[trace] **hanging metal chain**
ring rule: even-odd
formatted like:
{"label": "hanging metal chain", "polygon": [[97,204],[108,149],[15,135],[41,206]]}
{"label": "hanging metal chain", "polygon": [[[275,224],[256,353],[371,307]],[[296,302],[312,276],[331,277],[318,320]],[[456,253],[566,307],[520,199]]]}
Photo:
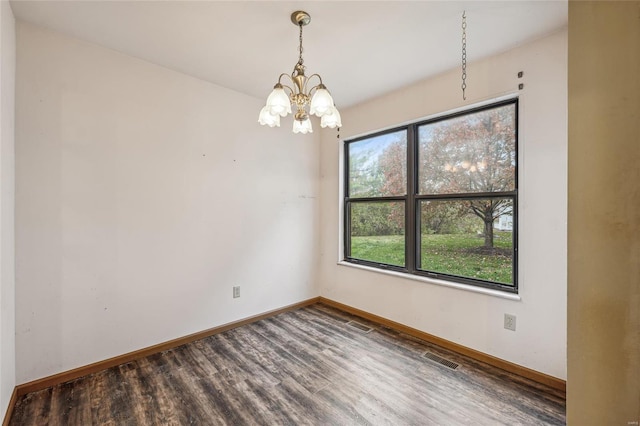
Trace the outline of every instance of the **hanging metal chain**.
{"label": "hanging metal chain", "polygon": [[298,64],[302,65],[304,61],[303,60],[302,56],[303,52],[303,24],[301,21],[299,24],[299,59]]}
{"label": "hanging metal chain", "polygon": [[466,100],[466,96],[465,91],[467,86],[466,81],[467,74],[466,73],[467,60],[466,47],[467,42],[466,35],[466,30],[467,26],[466,19],[466,11],[463,11],[462,18],[462,77],[462,82],[461,89],[462,87],[463,100]]}

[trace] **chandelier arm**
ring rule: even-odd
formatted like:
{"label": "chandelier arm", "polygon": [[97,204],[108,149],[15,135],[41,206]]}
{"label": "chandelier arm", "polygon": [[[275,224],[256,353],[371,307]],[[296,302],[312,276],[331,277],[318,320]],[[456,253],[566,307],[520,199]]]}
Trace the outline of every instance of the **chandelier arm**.
{"label": "chandelier arm", "polygon": [[312,74],[307,80],[305,83],[305,85],[304,89],[306,93],[307,84],[314,76],[318,78],[319,82],[320,83],[316,85],[311,88],[308,92],[309,95],[311,95],[312,91],[316,90],[324,86],[322,79],[320,75],[316,73],[317,74]]}
{"label": "chandelier arm", "polygon": [[293,89],[289,86],[285,84],[282,84],[283,89],[288,89],[290,93],[289,95],[290,99],[295,93]]}
{"label": "chandelier arm", "polygon": [[278,79],[278,84],[283,84],[281,83],[282,77],[287,77],[293,82],[292,76],[286,73],[281,73]]}
{"label": "chandelier arm", "polygon": [[290,86],[282,83],[282,77],[284,76],[288,77],[291,81],[292,83],[296,83],[295,82],[291,77],[291,76],[286,73],[283,73],[279,76],[278,81],[278,85],[280,85],[284,88],[288,89],[290,92],[290,96],[295,94],[295,93],[294,89]]}

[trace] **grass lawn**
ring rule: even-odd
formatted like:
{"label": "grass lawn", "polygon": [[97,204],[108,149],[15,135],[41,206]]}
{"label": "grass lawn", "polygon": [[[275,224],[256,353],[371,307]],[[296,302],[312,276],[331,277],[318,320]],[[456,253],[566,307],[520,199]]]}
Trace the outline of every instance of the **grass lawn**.
{"label": "grass lawn", "polygon": [[[483,251],[482,247],[484,242],[483,237],[472,234],[457,234],[423,235],[422,240],[422,262],[421,269],[436,272],[486,280],[508,284],[512,284],[512,260],[510,254],[512,248],[511,233],[496,231],[494,238],[494,245],[497,250],[490,252]],[[351,255],[355,258],[399,266],[404,266],[404,236],[396,235],[392,236],[370,236],[352,237]]]}

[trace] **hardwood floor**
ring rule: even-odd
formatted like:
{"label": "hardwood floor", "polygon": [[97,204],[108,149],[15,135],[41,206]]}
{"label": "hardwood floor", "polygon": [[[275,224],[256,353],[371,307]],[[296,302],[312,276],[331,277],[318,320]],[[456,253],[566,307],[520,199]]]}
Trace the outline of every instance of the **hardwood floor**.
{"label": "hardwood floor", "polygon": [[[22,397],[17,402],[10,425],[350,425],[556,425],[565,423],[565,400],[562,392],[514,375],[323,305],[317,304],[247,325],[192,343]],[[458,364],[454,371],[423,356],[427,351]],[[372,328],[368,333],[347,323],[352,320]]]}

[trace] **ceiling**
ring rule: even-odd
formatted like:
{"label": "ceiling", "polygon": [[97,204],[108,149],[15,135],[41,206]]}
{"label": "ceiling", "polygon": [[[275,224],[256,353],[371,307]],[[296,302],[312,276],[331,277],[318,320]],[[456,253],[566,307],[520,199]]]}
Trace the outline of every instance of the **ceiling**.
{"label": "ceiling", "polygon": [[291,1],[33,1],[12,0],[11,5],[17,18],[80,38],[153,63],[259,98],[266,98],[281,73],[291,73],[298,56],[298,28],[289,21],[291,12],[305,9],[311,16],[311,22],[304,30],[304,56],[307,74],[320,73],[339,107],[350,106],[461,65],[461,14],[466,9],[467,21],[467,57],[470,62],[506,50],[556,31],[567,24],[567,2],[563,1]]}

